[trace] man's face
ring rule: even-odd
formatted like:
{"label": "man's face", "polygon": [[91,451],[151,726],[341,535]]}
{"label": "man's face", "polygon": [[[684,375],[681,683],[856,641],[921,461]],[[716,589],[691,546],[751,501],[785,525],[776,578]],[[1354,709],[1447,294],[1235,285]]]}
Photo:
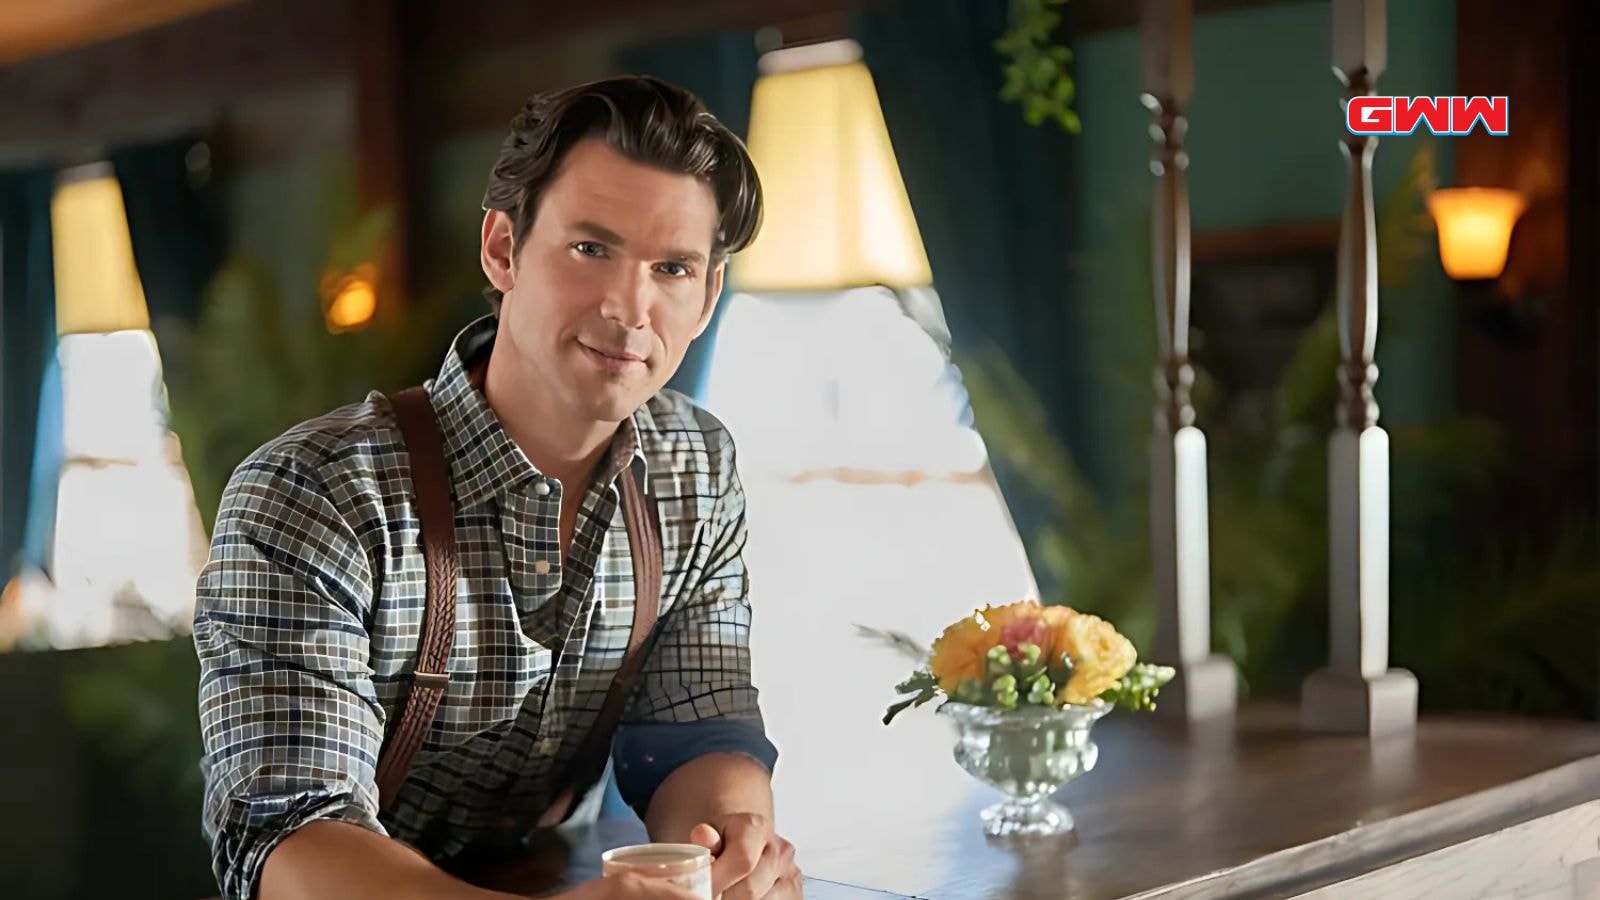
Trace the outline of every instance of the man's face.
{"label": "man's face", "polygon": [[495,353],[512,352],[526,384],[537,386],[552,409],[582,422],[620,422],[655,394],[678,368],[691,341],[705,330],[722,283],[722,268],[709,265],[719,215],[712,187],[693,176],[673,173],[632,161],[596,138],[574,144],[539,201],[532,226],[522,247],[513,254],[510,216],[495,210],[485,216],[481,261],[492,284],[504,293]]}

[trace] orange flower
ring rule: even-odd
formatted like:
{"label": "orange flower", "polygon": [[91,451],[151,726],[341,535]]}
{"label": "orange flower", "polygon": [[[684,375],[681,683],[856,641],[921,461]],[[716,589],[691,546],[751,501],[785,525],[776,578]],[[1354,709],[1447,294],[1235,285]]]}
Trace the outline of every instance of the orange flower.
{"label": "orange flower", "polygon": [[1057,694],[1061,702],[1072,704],[1088,703],[1116,684],[1135,664],[1137,655],[1134,645],[1108,622],[1093,615],[1075,613],[1065,620],[1056,636],[1065,642],[1062,651],[1070,656],[1074,664],[1073,672],[1067,683]]}
{"label": "orange flower", "polygon": [[979,613],[998,633],[997,641],[1016,657],[1019,653],[1018,648],[1022,643],[1032,643],[1044,650],[1047,637],[1042,606],[1031,600],[1025,600],[999,607],[988,607]]}
{"label": "orange flower", "polygon": [[998,643],[999,631],[990,626],[981,613],[976,613],[950,625],[932,645],[929,667],[946,695],[953,696],[965,679],[983,679],[987,652]]}
{"label": "orange flower", "polygon": [[1079,615],[1075,610],[1065,606],[1048,606],[1043,609],[1042,617],[1045,628],[1045,638],[1041,646],[1043,652],[1042,657],[1048,664],[1053,666],[1059,662],[1060,656],[1068,651],[1069,641],[1065,630],[1071,620]]}

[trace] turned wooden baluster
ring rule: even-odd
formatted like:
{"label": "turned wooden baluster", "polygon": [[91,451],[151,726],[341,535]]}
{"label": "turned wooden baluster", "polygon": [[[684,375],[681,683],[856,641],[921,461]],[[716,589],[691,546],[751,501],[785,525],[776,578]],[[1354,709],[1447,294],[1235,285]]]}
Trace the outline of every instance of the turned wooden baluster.
{"label": "turned wooden baluster", "polygon": [[1159,398],[1151,449],[1151,520],[1158,624],[1151,659],[1177,668],[1177,679],[1162,691],[1158,711],[1194,722],[1233,712],[1237,681],[1231,659],[1211,656],[1206,440],[1197,426],[1189,395],[1194,375],[1188,356],[1190,273],[1190,220],[1185,172],[1188,160],[1182,145],[1187,125],[1183,110],[1193,92],[1192,0],[1142,0],[1141,16],[1144,74],[1142,101],[1153,115],[1151,169],[1157,180],[1154,205],[1152,257],[1160,355],[1157,377]]}
{"label": "turned wooden baluster", "polygon": [[[1389,600],[1389,451],[1387,435],[1379,425],[1374,386],[1378,374],[1374,359],[1378,313],[1378,267],[1371,165],[1377,139],[1347,133],[1342,140],[1348,176],[1338,255],[1337,304],[1341,357],[1337,373],[1340,395],[1329,447],[1330,658],[1328,667],[1313,673],[1302,687],[1302,720],[1311,729],[1376,734],[1410,730],[1416,722],[1417,682],[1409,672],[1388,668]],[[1372,93],[1386,62],[1386,0],[1332,0],[1334,70],[1345,86],[1345,99]]]}

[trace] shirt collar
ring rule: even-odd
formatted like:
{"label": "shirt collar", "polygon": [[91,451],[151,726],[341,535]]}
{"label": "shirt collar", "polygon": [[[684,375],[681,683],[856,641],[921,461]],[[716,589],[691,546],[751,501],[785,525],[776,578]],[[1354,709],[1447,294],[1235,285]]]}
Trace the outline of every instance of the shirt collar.
{"label": "shirt collar", "polygon": [[[524,487],[543,476],[509,436],[480,389],[469,378],[469,369],[486,360],[496,336],[497,320],[492,314],[470,323],[455,337],[437,376],[428,386],[452,472],[457,503],[464,507],[505,491]],[[642,475],[648,475],[645,446],[653,432],[653,419],[644,406],[622,422],[600,472],[608,479],[630,465],[637,467]]]}

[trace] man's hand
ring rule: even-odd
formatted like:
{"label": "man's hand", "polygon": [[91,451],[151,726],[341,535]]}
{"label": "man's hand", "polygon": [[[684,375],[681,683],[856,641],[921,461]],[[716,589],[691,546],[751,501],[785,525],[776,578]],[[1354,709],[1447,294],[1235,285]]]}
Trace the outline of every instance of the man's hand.
{"label": "man's hand", "polygon": [[698,824],[691,832],[690,841],[710,849],[715,857],[712,869],[713,895],[720,895],[725,900],[799,900],[802,896],[802,875],[795,861],[795,851],[792,844],[775,833],[770,819],[757,814],[742,813],[725,816],[714,822]]}
{"label": "man's hand", "polygon": [[558,895],[554,900],[699,900],[699,896],[689,890],[672,884],[666,879],[649,877],[635,873],[624,873],[615,876],[593,880]]}

